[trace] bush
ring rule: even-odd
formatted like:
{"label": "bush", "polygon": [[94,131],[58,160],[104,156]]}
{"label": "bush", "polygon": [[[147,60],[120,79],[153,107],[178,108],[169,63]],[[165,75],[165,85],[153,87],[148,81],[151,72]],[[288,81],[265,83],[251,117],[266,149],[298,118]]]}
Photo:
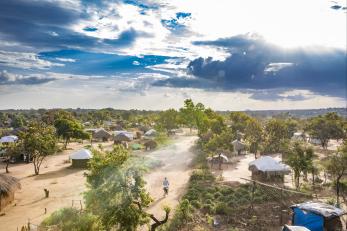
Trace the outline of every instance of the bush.
{"label": "bush", "polygon": [[217,199],[221,198],[223,195],[222,193],[218,192],[217,191],[214,195],[214,198]]}
{"label": "bush", "polygon": [[190,202],[192,206],[198,209],[200,209],[202,206],[200,202],[201,201],[195,200],[193,200]]}
{"label": "bush", "polygon": [[59,226],[61,231],[96,231],[103,230],[102,226],[101,225],[98,221],[96,216],[90,214],[85,212],[81,212],[78,210],[74,208],[63,208],[59,210],[58,210],[53,213],[48,217],[41,223],[44,226],[50,226],[57,225]]}
{"label": "bush", "polygon": [[226,204],[224,203],[218,203],[215,208],[215,210],[216,214],[223,215],[227,214],[228,212],[228,208]]}
{"label": "bush", "polygon": [[214,214],[215,213],[215,209],[213,205],[209,204],[205,204],[202,208],[203,212],[205,213]]}

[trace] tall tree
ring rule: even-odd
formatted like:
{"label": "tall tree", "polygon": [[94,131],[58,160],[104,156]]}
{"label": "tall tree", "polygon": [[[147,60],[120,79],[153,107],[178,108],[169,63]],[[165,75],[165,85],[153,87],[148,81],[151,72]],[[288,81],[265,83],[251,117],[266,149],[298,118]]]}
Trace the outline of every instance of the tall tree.
{"label": "tall tree", "polygon": [[298,142],[294,142],[290,147],[286,154],[287,157],[285,161],[293,170],[294,171],[294,175],[295,185],[297,189],[300,187],[300,177],[301,173],[307,174],[308,171],[312,168],[313,164],[314,152],[312,148],[304,146]]}
{"label": "tall tree", "polygon": [[127,150],[122,146],[114,146],[114,149],[110,152],[105,153],[93,150],[93,158],[90,163],[90,171],[87,177],[88,189],[85,195],[87,209],[93,213],[98,215],[104,227],[108,230],[117,226],[117,230],[128,231],[136,230],[138,226],[146,224],[152,219],[154,221],[151,230],[155,230],[159,226],[165,223],[168,219],[170,209],[165,208],[166,217],[162,220],[157,219],[155,216],[146,212],[145,208],[149,206],[152,201],[152,199],[144,187],[145,183],[138,169],[131,168],[126,162],[129,156]]}
{"label": "tall tree", "polygon": [[264,150],[265,152],[274,153],[284,151],[289,141],[287,128],[283,120],[277,119],[270,119],[266,124],[264,130],[263,136],[264,142]]}
{"label": "tall tree", "polygon": [[70,119],[66,118],[59,118],[55,120],[54,125],[56,129],[57,135],[65,140],[64,145],[65,150],[71,138],[82,139],[82,140],[91,138],[89,133],[88,133],[83,130],[83,126],[76,120],[71,118]]}
{"label": "tall tree", "polygon": [[229,117],[231,121],[231,127],[233,131],[238,132],[236,131],[243,133],[245,132],[247,126],[247,122],[252,118],[250,116],[243,112],[233,112],[231,113],[230,113]]}
{"label": "tall tree", "polygon": [[339,204],[341,182],[341,180],[344,175],[347,174],[347,141],[344,142],[344,143],[338,151],[338,152],[331,156],[329,158],[325,164],[326,169],[328,173],[329,173],[333,176],[335,183],[336,196],[337,204]]}
{"label": "tall tree", "polygon": [[263,134],[263,130],[261,125],[258,120],[254,119],[255,118],[250,118],[250,119],[246,121],[246,127],[244,131],[245,135],[245,139],[249,145],[250,152],[255,154],[254,155],[256,156],[257,152],[258,151],[262,140]]}
{"label": "tall tree", "polygon": [[168,109],[168,110],[160,112],[159,115],[158,122],[158,126],[162,127],[163,128],[167,131],[169,131],[178,127],[178,116],[179,116],[178,112],[174,109]]}
{"label": "tall tree", "polygon": [[186,99],[184,102],[184,107],[180,109],[180,113],[183,123],[190,128],[191,131],[193,127],[196,126],[195,119],[194,120],[195,114],[195,107],[194,102],[190,99]]}
{"label": "tall tree", "polygon": [[329,140],[332,139],[338,139],[336,140],[342,139],[346,136],[345,132],[344,127],[346,123],[346,120],[339,116],[335,112],[331,112],[324,115],[319,115],[321,116],[314,117],[309,120],[305,129],[310,135],[312,137],[320,140],[321,145],[323,148],[327,148]]}
{"label": "tall tree", "polygon": [[21,132],[19,136],[21,141],[22,148],[28,155],[32,160],[33,166],[34,164],[34,169],[35,175],[39,175],[40,168],[43,161],[46,157],[55,153],[57,140],[56,139],[55,128],[44,123],[40,122],[31,122],[28,126],[26,130]]}

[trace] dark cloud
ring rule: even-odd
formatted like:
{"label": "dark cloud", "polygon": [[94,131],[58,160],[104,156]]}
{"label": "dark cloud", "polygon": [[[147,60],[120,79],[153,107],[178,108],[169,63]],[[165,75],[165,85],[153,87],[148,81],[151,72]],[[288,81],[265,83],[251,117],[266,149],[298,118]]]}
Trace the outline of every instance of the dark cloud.
{"label": "dark cloud", "polygon": [[[138,36],[148,36],[131,28],[120,33],[119,38],[113,39],[101,39],[89,36],[73,31],[69,26],[79,21],[88,17],[82,9],[78,11],[52,2],[38,1],[10,0],[12,1],[0,1],[0,40],[11,41],[15,41],[25,45],[39,49],[55,49],[78,48],[90,48],[107,49],[118,48],[132,45]],[[98,28],[84,28],[88,31],[94,31]]]}
{"label": "dark cloud", "polygon": [[11,73],[10,73],[5,70],[1,71],[0,72],[0,85],[13,85],[17,84],[26,85],[33,85],[46,83],[51,81],[55,80],[55,78],[43,76],[44,75],[27,75],[27,76]]}
{"label": "dark cloud", "polygon": [[[198,41],[193,44],[198,45],[204,45],[222,47],[230,51],[230,56],[224,60],[214,60],[211,58],[198,58],[190,62],[187,68],[187,72],[193,76],[193,78],[177,78],[164,80],[156,83],[155,85],[181,87],[193,87],[206,89],[237,90],[249,91],[256,90],[283,89],[276,94],[279,98],[279,93],[290,89],[309,90],[317,94],[341,97],[346,97],[346,52],[332,49],[329,50],[320,48],[312,49],[296,49],[290,50],[282,49],[266,42],[258,36],[244,35],[224,39],[220,39],[215,41]],[[300,95],[287,98],[293,100],[301,100]],[[256,95],[255,92],[253,97],[264,98],[264,95]]]}

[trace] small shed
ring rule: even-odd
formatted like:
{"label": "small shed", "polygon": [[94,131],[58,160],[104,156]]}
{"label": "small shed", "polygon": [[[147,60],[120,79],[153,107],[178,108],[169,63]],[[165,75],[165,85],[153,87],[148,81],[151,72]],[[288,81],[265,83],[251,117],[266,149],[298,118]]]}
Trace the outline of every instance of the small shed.
{"label": "small shed", "polygon": [[145,132],[144,136],[149,137],[155,137],[157,135],[157,131],[153,129],[148,130],[147,132]]}
{"label": "small shed", "polygon": [[293,209],[292,224],[294,225],[303,226],[312,231],[319,231],[326,230],[330,231],[337,230],[344,230],[342,222],[340,218],[347,213],[341,209],[325,203],[309,201],[304,203],[298,204],[291,206],[292,211]]}
{"label": "small shed", "polygon": [[291,139],[295,141],[304,141],[305,139],[305,134],[301,132],[296,132],[294,133],[293,134],[293,135]]}
{"label": "small shed", "polygon": [[17,141],[18,141],[18,137],[14,135],[8,135],[10,136],[5,136],[1,137],[0,142],[1,143],[13,143]]}
{"label": "small shed", "polygon": [[233,149],[234,147],[234,152],[238,154],[239,155],[241,155],[244,150],[246,149],[246,145],[242,142],[240,140],[236,139],[237,140],[232,141]]}
{"label": "small shed", "polygon": [[284,175],[290,173],[290,167],[280,162],[269,156],[263,156],[249,163],[249,169],[252,173],[252,179],[261,181],[266,182],[277,182],[281,183],[284,182]]}
{"label": "small shed", "polygon": [[70,159],[72,160],[72,167],[75,168],[86,168],[88,165],[89,160],[92,158],[92,154],[90,150],[86,149],[82,149],[70,155]]}
{"label": "small shed", "polygon": [[149,140],[144,143],[145,149],[147,151],[155,149],[158,145],[156,141],[152,140]]}
{"label": "small shed", "polygon": [[20,184],[18,179],[14,177],[8,175],[0,174],[0,211],[2,210],[9,204],[14,200],[15,191],[19,189],[20,189]]}
{"label": "small shed", "polygon": [[100,140],[104,141],[105,142],[111,139],[112,135],[104,129],[102,128],[98,129],[93,133],[93,139]]}
{"label": "small shed", "polygon": [[124,131],[115,131],[114,134],[114,141],[115,143],[128,142],[132,141],[134,138],[134,134],[132,132]]}

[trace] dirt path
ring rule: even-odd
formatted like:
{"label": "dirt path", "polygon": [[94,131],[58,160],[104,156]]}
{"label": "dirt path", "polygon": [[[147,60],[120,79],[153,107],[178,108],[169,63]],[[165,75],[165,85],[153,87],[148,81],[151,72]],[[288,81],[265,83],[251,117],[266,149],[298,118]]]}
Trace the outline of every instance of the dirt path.
{"label": "dirt path", "polygon": [[[161,161],[161,167],[155,169],[144,177],[147,183],[146,188],[154,199],[154,201],[148,211],[161,219],[165,214],[162,209],[163,205],[169,205],[172,209],[177,205],[182,194],[189,179],[191,170],[189,166],[193,158],[194,153],[190,150],[198,137],[192,136],[181,136],[172,144],[160,150],[148,154],[146,157]],[[163,197],[162,181],[166,176],[170,183],[170,189],[168,197]]]}

